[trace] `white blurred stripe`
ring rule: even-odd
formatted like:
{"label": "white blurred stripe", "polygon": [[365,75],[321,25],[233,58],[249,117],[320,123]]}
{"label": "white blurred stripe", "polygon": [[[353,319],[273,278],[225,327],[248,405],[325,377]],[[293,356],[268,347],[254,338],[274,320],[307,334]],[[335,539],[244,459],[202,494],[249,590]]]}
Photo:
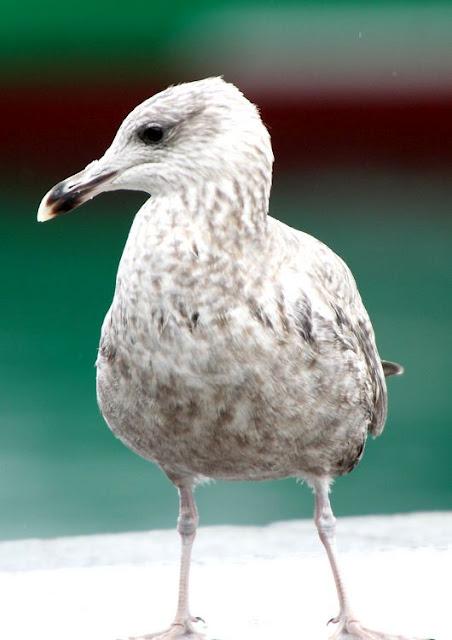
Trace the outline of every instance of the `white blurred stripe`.
{"label": "white blurred stripe", "polygon": [[170,44],[175,62],[180,55],[193,73],[203,75],[223,73],[228,80],[246,83],[247,87],[266,88],[294,91],[298,88],[306,92],[340,92],[357,90],[369,92],[389,91],[398,93],[452,89],[452,6],[427,3],[423,6],[403,6],[268,7],[217,9],[193,17],[193,23]]}

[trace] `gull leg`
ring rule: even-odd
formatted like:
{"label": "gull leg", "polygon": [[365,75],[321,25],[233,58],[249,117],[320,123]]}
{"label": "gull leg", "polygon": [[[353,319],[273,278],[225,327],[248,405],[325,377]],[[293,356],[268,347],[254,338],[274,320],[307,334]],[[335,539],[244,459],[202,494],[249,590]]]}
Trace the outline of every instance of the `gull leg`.
{"label": "gull leg", "polygon": [[340,569],[338,565],[335,541],[336,520],[332,511],[329,498],[329,478],[320,478],[313,485],[315,493],[315,522],[321,542],[325,548],[330,564],[334,579],[339,602],[339,614],[329,621],[338,624],[337,630],[331,635],[331,640],[417,640],[406,636],[392,635],[371,630],[363,627],[353,614],[350,605]]}
{"label": "gull leg", "polygon": [[180,504],[177,528],[181,538],[181,553],[179,587],[177,611],[174,624],[183,625],[194,620],[189,612],[189,575],[190,571],[192,547],[196,534],[199,518],[197,509],[193,494],[192,486],[179,486],[179,494]]}
{"label": "gull leg", "polygon": [[335,543],[336,519],[332,511],[329,498],[329,483],[326,481],[319,481],[314,488],[315,492],[315,522],[320,539],[325,548],[332,571],[339,602],[339,615],[331,620],[331,622],[338,622],[341,618],[352,617],[350,606],[337,561]]}
{"label": "gull leg", "polygon": [[192,547],[199,520],[191,482],[178,484],[179,500],[179,514],[177,527],[181,540],[181,552],[178,597],[176,616],[170,628],[162,632],[132,638],[128,640],[202,640],[205,636],[195,631],[193,624],[200,619],[191,616],[189,610],[189,579]]}

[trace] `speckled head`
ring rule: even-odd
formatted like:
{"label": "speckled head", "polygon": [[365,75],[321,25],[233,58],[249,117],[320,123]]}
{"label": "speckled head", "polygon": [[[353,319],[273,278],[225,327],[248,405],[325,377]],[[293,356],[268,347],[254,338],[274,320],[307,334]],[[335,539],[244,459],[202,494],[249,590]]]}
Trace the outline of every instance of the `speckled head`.
{"label": "speckled head", "polygon": [[262,122],[257,109],[236,87],[220,78],[210,78],[173,86],[139,104],[126,118],[120,127],[111,145],[102,158],[91,163],[79,173],[59,183],[44,196],[38,211],[38,221],[46,221],[77,207],[101,192],[122,189],[137,190],[156,195],[187,188],[226,177],[239,181],[252,171],[269,191],[273,158],[269,134]]}

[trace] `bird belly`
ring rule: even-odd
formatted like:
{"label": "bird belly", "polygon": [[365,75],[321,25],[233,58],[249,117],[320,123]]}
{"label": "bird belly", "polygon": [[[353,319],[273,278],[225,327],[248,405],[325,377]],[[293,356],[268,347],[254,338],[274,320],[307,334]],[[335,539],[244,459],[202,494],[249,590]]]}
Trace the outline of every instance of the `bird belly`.
{"label": "bird belly", "polygon": [[348,393],[342,376],[323,370],[318,360],[313,361],[307,350],[301,351],[293,365],[293,346],[242,341],[240,349],[235,349],[233,343],[219,345],[217,351],[211,339],[204,355],[201,341],[194,349],[189,340],[166,349],[164,341],[149,340],[145,342],[154,347],[141,352],[129,344],[127,349],[110,347],[104,340],[99,353],[97,380],[98,401],[103,415],[114,434],[138,454],[157,463],[170,474],[213,478],[258,480],[291,476],[316,475],[338,475],[350,470],[361,454],[367,429],[366,416],[358,392]]}

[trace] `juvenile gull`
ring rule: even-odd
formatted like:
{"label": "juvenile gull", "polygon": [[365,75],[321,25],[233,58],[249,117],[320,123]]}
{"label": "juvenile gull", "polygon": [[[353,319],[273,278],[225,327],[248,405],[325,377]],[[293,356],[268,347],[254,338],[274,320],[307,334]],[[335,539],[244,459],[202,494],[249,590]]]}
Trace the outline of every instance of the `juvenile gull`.
{"label": "juvenile gull", "polygon": [[292,476],[306,481],[315,493],[315,524],[330,561],[339,601],[334,640],[409,640],[366,629],[354,616],[345,590],[335,553],[335,522],[328,493],[333,478],[351,471],[361,459],[367,434],[380,435],[388,412],[385,376],[403,372],[399,365],[380,360],[370,322],[351,273],[343,261],[321,242],[268,216],[273,157],[269,135],[256,109],[236,87],[216,77],[168,88],[135,108],[126,118],[104,156],[47,192],[39,208],[38,220],[45,221],[74,208],[101,192],[120,189],[140,190],[153,195],[137,213],[120,262],[113,301],[103,323],[97,365],[97,393],[101,411],[113,433],[138,454],[158,464],[178,489],[180,500],[178,527],[182,544],[178,605],[175,619],[169,630],[141,637],[165,640],[202,638],[188,607],[189,562],[198,520],[192,489],[204,479],[257,480]]}

